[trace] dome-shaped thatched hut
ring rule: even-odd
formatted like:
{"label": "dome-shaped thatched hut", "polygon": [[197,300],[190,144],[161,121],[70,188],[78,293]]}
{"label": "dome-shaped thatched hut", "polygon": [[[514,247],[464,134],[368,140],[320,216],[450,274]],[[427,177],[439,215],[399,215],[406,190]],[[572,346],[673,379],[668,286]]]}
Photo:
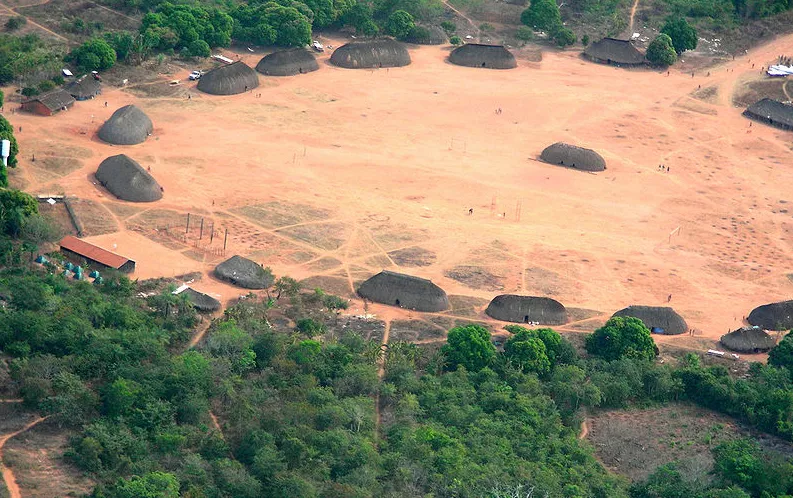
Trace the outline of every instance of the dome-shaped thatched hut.
{"label": "dome-shaped thatched hut", "polygon": [[334,51],[330,58],[330,62],[339,67],[352,69],[365,68],[383,68],[408,66],[412,61],[405,45],[390,38],[355,41],[345,44]]}
{"label": "dome-shaped thatched hut", "polygon": [[470,67],[497,69],[511,69],[517,67],[517,63],[513,54],[502,45],[491,45],[470,43],[461,46],[453,50],[449,56],[449,61],[456,65]]}
{"label": "dome-shaped thatched hut", "polygon": [[360,296],[371,301],[424,312],[436,312],[443,311],[449,308],[449,302],[445,291],[429,280],[404,274],[387,271],[382,271],[362,283],[357,291]]}
{"label": "dome-shaped thatched hut", "polygon": [[132,145],[144,142],[153,131],[153,125],[151,120],[144,112],[134,105],[127,105],[116,110],[106,122],[99,128],[98,135],[101,140],[114,145]]}
{"label": "dome-shaped thatched hut", "polygon": [[236,95],[255,88],[259,86],[259,81],[258,76],[254,70],[241,61],[238,61],[231,64],[219,67],[208,72],[199,79],[197,87],[199,91],[214,95]]}
{"label": "dome-shaped thatched hut", "polygon": [[682,317],[670,307],[660,307],[633,305],[614,313],[613,317],[634,317],[642,321],[645,325],[652,333],[664,335],[678,335],[688,332],[688,325]]}
{"label": "dome-shaped thatched hut", "polygon": [[496,296],[490,303],[485,311],[487,315],[499,320],[521,323],[538,323],[544,325],[561,325],[568,322],[568,314],[565,306],[553,299],[545,297],[524,296],[507,294]]}
{"label": "dome-shaped thatched hut", "polygon": [[214,273],[219,278],[240,287],[248,289],[265,289],[269,287],[273,284],[274,278],[271,272],[252,260],[236,255],[216,266]]}
{"label": "dome-shaped thatched hut", "polygon": [[754,326],[750,327],[743,327],[722,336],[720,341],[724,347],[732,351],[748,354],[764,353],[775,347],[776,343],[774,338],[759,327]]}
{"label": "dome-shaped thatched hut", "polygon": [[153,202],[162,198],[162,189],[156,180],[142,167],[136,161],[123,154],[107,157],[99,166],[95,174],[96,178],[107,190],[120,199],[132,202]]}
{"label": "dome-shaped thatched hut", "polygon": [[422,45],[438,45],[446,43],[448,40],[446,33],[443,29],[438,26],[424,26],[416,25],[411,31],[405,39],[405,42]]}
{"label": "dome-shaped thatched hut", "polygon": [[540,158],[543,161],[551,164],[567,166],[573,168],[593,172],[604,171],[606,168],[606,163],[602,156],[593,150],[564,143],[559,142],[549,146],[542,151]]}
{"label": "dome-shaped thatched hut", "polygon": [[793,301],[789,300],[770,304],[762,305],[752,310],[746,320],[752,325],[760,327],[766,330],[790,330],[793,326]]}
{"label": "dome-shaped thatched hut", "polygon": [[784,130],[793,131],[793,106],[774,100],[768,98],[764,98],[759,101],[749,106],[742,114],[749,118],[764,122],[768,124]]}
{"label": "dome-shaped thatched hut", "polygon": [[213,312],[219,310],[221,306],[220,301],[211,296],[197,291],[189,287],[179,294],[186,296],[195,309],[201,312]]}
{"label": "dome-shaped thatched hut", "polygon": [[591,44],[583,52],[584,56],[596,62],[621,66],[637,66],[645,64],[645,56],[628,40],[622,40],[611,38],[605,38]]}
{"label": "dome-shaped thatched hut", "polygon": [[313,54],[304,48],[294,48],[288,50],[278,51],[270,54],[262,58],[256,66],[256,71],[264,75],[271,76],[290,76],[298,74],[302,74],[318,70],[319,66]]}

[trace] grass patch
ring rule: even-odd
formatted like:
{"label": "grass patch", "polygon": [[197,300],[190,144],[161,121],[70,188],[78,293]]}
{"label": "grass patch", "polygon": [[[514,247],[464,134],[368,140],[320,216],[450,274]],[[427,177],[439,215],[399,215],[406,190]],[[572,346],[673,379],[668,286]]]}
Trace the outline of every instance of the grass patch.
{"label": "grass patch", "polygon": [[231,210],[233,213],[238,214],[265,228],[273,229],[296,224],[314,221],[319,221],[327,219],[331,213],[326,210],[302,204],[296,204],[274,201],[268,203],[245,206]]}

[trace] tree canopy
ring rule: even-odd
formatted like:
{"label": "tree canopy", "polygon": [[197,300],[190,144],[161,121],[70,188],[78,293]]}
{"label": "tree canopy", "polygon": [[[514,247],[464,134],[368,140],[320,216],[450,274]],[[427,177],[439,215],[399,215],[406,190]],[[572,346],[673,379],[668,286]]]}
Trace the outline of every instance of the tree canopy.
{"label": "tree canopy", "polygon": [[589,353],[610,361],[625,357],[638,359],[653,360],[656,355],[656,346],[649,330],[640,319],[629,317],[613,317],[604,325],[586,338],[586,348]]}
{"label": "tree canopy", "polygon": [[521,15],[521,22],[526,25],[532,27],[552,33],[562,25],[560,12],[555,0],[532,0],[528,8],[523,11]]}
{"label": "tree canopy", "polygon": [[686,19],[682,17],[674,17],[667,20],[661,29],[661,33],[668,35],[675,50],[678,55],[687,50],[692,50],[696,48],[698,42],[696,29],[688,23]]}
{"label": "tree canopy", "polygon": [[92,38],[71,51],[68,58],[77,66],[86,71],[102,71],[110,68],[116,63],[117,55],[115,51],[108,42],[101,38]]}
{"label": "tree canopy", "polygon": [[452,369],[462,366],[471,371],[478,371],[491,364],[495,357],[495,348],[491,341],[491,335],[489,330],[479,325],[468,325],[453,328],[449,331],[446,344],[443,349],[448,365]]}
{"label": "tree canopy", "polygon": [[661,33],[649,44],[646,54],[647,60],[652,64],[662,66],[672,66],[677,60],[677,54],[670,38],[667,34]]}

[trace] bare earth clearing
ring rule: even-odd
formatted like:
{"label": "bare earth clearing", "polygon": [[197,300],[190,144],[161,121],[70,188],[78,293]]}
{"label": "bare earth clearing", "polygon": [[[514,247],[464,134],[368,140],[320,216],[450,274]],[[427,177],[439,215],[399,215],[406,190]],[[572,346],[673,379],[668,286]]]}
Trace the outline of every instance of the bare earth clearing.
{"label": "bare earth clearing", "polygon": [[[731,103],[734,90],[759,74],[747,60],[766,65],[779,54],[791,52],[793,37],[783,37],[710,72],[711,76],[621,69],[582,61],[577,51],[545,53],[541,64],[520,59],[517,70],[495,71],[456,67],[445,61],[448,47],[411,47],[412,65],[390,70],[342,70],[321,61],[321,71],[289,78],[263,78],[257,91],[231,97],[208,97],[184,80],[178,91],[154,98],[140,88],[106,88],[102,96],[49,119],[20,113],[9,115],[24,153],[11,181],[35,194],[63,192],[80,199],[81,218],[91,241],[138,261],[138,278],[172,276],[198,270],[208,273],[219,260],[226,228],[229,247],[225,255],[244,254],[272,268],[276,274],[307,278],[350,298],[357,283],[386,267],[432,279],[452,295],[475,297],[456,316],[485,321],[484,306],[498,292],[550,295],[570,307],[601,312],[559,330],[590,331],[614,311],[630,304],[672,304],[703,337],[716,338],[735,327],[755,305],[789,297],[793,223],[789,134],[747,121]],[[166,193],[161,202],[137,205],[121,202],[91,182],[100,160],[123,151],[150,169]],[[154,120],[155,132],[145,144],[114,148],[97,140],[95,131],[115,109],[130,102],[139,106]],[[607,160],[608,170],[596,176],[535,161],[544,147],[559,140],[597,149]],[[194,286],[225,301],[243,293],[209,277]],[[436,317],[373,305],[369,311],[386,320],[419,317],[437,325]],[[262,55],[245,53],[242,58],[252,67]],[[192,213],[191,232],[185,236],[186,213]],[[391,335],[413,337],[396,326]],[[716,88],[703,98],[697,87]],[[200,218],[204,218],[203,240],[198,241]],[[685,344],[691,337],[661,339]],[[350,312],[361,313],[359,301]]]}

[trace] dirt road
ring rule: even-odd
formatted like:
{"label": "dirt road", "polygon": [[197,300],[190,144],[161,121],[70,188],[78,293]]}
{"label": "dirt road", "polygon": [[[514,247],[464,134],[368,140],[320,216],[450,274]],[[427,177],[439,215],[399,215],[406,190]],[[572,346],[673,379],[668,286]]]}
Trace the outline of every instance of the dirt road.
{"label": "dirt road", "polygon": [[11,469],[2,464],[2,449],[8,440],[30,429],[48,418],[46,417],[39,417],[26,425],[22,428],[14,432],[1,436],[0,437],[0,470],[2,474],[2,477],[8,490],[10,498],[22,498],[19,486],[18,486],[14,475]]}

